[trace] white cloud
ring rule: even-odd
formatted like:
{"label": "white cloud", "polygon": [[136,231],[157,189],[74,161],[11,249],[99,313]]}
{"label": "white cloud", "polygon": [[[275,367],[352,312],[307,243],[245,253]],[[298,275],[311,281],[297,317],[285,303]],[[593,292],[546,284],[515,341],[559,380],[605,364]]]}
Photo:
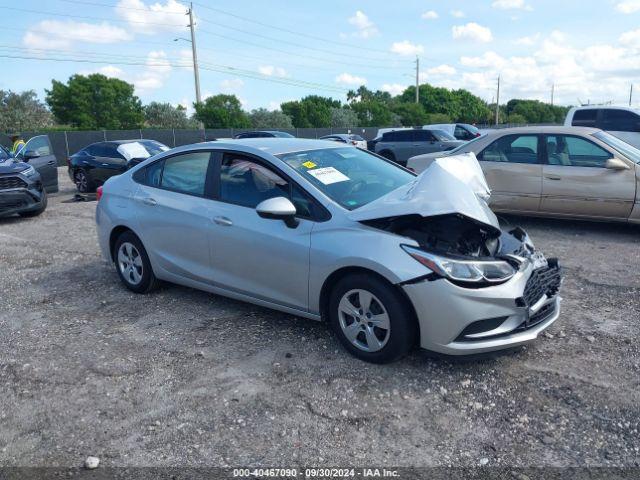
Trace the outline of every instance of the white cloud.
{"label": "white cloud", "polygon": [[348,19],[349,24],[353,25],[356,29],[356,32],[352,34],[358,37],[367,39],[377,35],[378,34],[378,30],[376,26],[368,17],[364,12],[358,10],[354,15]]}
{"label": "white cloud", "polygon": [[450,13],[453,17],[457,18],[461,18],[465,17],[465,13],[463,11],[459,10],[451,10]]}
{"label": "white cloud", "polygon": [[626,0],[616,4],[615,9],[620,13],[627,14],[631,14],[640,11],[640,0]]}
{"label": "white cloud", "polygon": [[244,81],[239,78],[228,79],[222,80],[219,84],[220,90],[225,93],[231,93],[236,92],[241,89],[244,85]]}
{"label": "white cloud", "polygon": [[185,32],[188,24],[188,18],[185,14],[189,8],[186,5],[175,0],[167,0],[165,4],[160,3],[146,4],[141,0],[120,0],[115,8],[117,14],[128,22],[131,30],[138,33],[147,34],[153,34],[166,31],[171,32]]}
{"label": "white cloud", "polygon": [[407,87],[408,86],[404,85],[395,83],[393,84],[383,84],[381,88],[381,90],[389,93],[394,96],[396,96],[402,94]]}
{"label": "white cloud", "polygon": [[540,36],[540,32],[530,36],[521,37],[515,40],[515,45],[531,46],[535,45],[539,40]]}
{"label": "white cloud", "polygon": [[476,42],[487,43],[493,41],[493,36],[491,30],[474,22],[470,22],[465,25],[457,26],[452,27],[452,34],[454,39],[467,40]]}
{"label": "white cloud", "polygon": [[390,49],[391,52],[396,53],[402,56],[413,56],[421,54],[424,52],[424,47],[419,44],[414,44],[406,40],[405,41],[393,43]]}
{"label": "white cloud", "polygon": [[496,0],[490,5],[494,8],[507,10],[514,9],[532,10],[532,7],[530,5],[526,4],[524,0]]}
{"label": "white cloud", "polygon": [[619,42],[623,45],[635,48],[640,48],[640,29],[636,29],[638,30],[629,31],[622,34],[619,38]]}
{"label": "white cloud", "polygon": [[421,18],[427,20],[431,20],[439,18],[439,16],[437,12],[432,10],[426,12],[421,15]]}
{"label": "white cloud", "polygon": [[265,65],[267,66],[262,66],[258,67],[258,72],[263,75],[268,76],[272,76],[284,78],[289,76],[288,72],[283,68],[270,65]]}
{"label": "white cloud", "polygon": [[448,64],[443,64],[438,66],[430,68],[426,70],[427,75],[434,76],[448,76],[456,74],[456,69]]}
{"label": "white cloud", "polygon": [[365,85],[367,82],[366,78],[353,75],[345,72],[339,75],[335,78],[335,81],[340,84],[347,85],[356,86]]}
{"label": "white cloud", "polygon": [[45,20],[38,23],[25,33],[23,40],[23,44],[27,47],[37,49],[67,49],[71,48],[78,43],[87,43],[108,44],[130,40],[132,37],[125,29],[108,24],[106,21],[99,24],[93,24],[68,20],[63,21],[51,20]]}

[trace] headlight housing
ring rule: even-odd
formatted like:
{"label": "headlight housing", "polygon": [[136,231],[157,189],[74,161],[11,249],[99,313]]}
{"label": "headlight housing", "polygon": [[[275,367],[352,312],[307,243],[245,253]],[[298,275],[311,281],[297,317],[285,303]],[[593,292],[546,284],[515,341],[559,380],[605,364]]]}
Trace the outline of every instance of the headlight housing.
{"label": "headlight housing", "polygon": [[21,174],[27,177],[31,177],[35,175],[37,173],[34,167],[30,165],[25,169],[19,172]]}
{"label": "headlight housing", "polygon": [[480,283],[497,284],[502,283],[513,277],[517,271],[511,264],[505,261],[495,260],[463,260],[440,256],[406,245],[401,245],[404,251],[416,260],[440,276],[447,278],[456,282],[480,284]]}

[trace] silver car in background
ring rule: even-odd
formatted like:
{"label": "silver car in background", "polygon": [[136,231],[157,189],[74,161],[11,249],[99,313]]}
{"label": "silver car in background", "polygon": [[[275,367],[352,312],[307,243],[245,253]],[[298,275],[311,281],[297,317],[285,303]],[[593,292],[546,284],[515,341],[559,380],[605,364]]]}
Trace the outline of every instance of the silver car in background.
{"label": "silver car in background", "polygon": [[488,189],[475,157],[459,157],[457,162],[437,163],[420,176],[366,151],[334,142],[297,139],[252,139],[226,142],[211,142],[182,147],[158,155],[104,184],[96,214],[98,238],[104,257],[114,264],[122,283],[133,292],[149,293],[161,279],[313,319],[327,321],[347,350],[362,360],[381,363],[396,360],[415,346],[448,354],[464,354],[497,350],[530,342],[559,317],[560,269],[556,260],[544,258],[521,228],[502,231],[495,216],[487,206]]}
{"label": "silver car in background", "polygon": [[372,143],[373,151],[386,158],[404,166],[409,158],[418,155],[422,154],[452,150],[465,143],[458,140],[449,134],[441,130],[434,130],[417,128],[413,129],[397,130],[384,133],[381,138]]}

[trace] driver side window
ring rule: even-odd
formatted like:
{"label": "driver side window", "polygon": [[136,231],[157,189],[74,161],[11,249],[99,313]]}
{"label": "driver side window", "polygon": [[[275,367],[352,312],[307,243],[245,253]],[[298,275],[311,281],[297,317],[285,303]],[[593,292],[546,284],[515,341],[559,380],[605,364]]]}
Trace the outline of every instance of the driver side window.
{"label": "driver side window", "polygon": [[225,154],[222,162],[220,174],[220,190],[219,199],[225,202],[250,208],[254,208],[261,202],[270,198],[283,197],[290,199],[296,208],[297,215],[304,217],[313,217],[313,202],[300,188],[288,181],[268,167],[249,158],[232,154]]}

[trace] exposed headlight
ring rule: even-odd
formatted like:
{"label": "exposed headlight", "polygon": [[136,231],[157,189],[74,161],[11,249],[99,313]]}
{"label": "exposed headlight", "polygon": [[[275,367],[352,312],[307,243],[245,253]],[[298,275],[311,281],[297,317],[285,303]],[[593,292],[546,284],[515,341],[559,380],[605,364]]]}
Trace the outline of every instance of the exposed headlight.
{"label": "exposed headlight", "polygon": [[29,167],[24,170],[20,171],[19,173],[27,177],[30,177],[36,174],[37,173],[34,167],[32,166],[27,166]]}
{"label": "exposed headlight", "polygon": [[439,275],[455,281],[464,282],[477,282],[500,283],[506,281],[516,273],[516,269],[510,264],[504,261],[462,260],[454,259],[429,253],[414,247],[402,245],[403,250],[419,262]]}

